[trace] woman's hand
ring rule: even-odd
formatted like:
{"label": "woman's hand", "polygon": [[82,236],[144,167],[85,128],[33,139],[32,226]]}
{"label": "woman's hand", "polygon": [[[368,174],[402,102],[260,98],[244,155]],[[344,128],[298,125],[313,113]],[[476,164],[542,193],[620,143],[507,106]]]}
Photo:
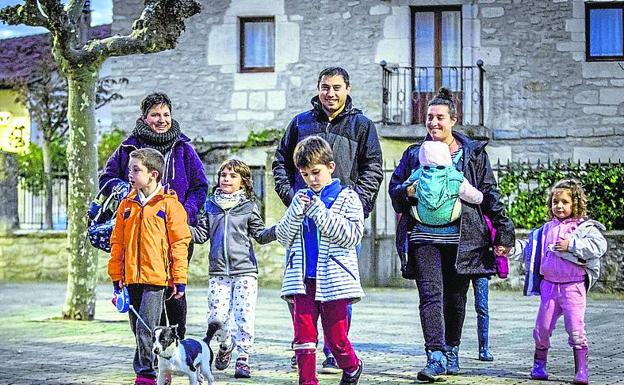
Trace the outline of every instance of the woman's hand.
{"label": "woman's hand", "polygon": [[408,186],[407,185],[406,192],[407,196],[410,197],[415,197],[416,193],[416,187],[418,183],[418,181],[415,181],[414,183]]}

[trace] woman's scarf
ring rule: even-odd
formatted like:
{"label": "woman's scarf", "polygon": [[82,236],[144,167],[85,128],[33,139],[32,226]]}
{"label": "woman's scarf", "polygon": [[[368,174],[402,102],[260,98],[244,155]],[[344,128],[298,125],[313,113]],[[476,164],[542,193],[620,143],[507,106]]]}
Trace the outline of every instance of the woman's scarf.
{"label": "woman's scarf", "polygon": [[228,210],[237,205],[246,197],[245,191],[242,189],[230,194],[226,194],[219,188],[217,188],[214,193],[214,202],[224,210]]}
{"label": "woman's scarf", "polygon": [[154,132],[144,121],[140,116],[136,122],[135,127],[133,131],[133,135],[137,136],[142,143],[147,147],[158,150],[163,156],[170,151],[174,144],[181,136],[181,131],[178,122],[172,119],[171,127],[167,132],[159,133]]}

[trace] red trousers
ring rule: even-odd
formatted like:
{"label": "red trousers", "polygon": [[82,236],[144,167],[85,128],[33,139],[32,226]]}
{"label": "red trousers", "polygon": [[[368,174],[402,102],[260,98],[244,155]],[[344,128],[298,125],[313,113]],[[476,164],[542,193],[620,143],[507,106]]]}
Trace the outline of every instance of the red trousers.
{"label": "red trousers", "polygon": [[317,321],[320,315],[324,334],[329,348],[334,356],[340,368],[350,373],[358,370],[359,360],[347,336],[349,325],[348,310],[349,298],[326,302],[315,301],[315,294],[316,283],[314,279],[305,279],[306,295],[294,295],[294,328],[295,334],[293,346],[296,355],[300,385],[317,385],[318,381],[316,373],[316,346],[318,339]]}

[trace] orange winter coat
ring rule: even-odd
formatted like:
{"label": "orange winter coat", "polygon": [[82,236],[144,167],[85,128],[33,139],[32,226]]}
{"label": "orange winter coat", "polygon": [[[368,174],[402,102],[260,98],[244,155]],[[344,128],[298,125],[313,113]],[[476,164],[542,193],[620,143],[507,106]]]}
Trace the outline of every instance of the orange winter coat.
{"label": "orange winter coat", "polygon": [[169,282],[186,284],[188,263],[187,258],[189,244],[191,240],[191,234],[187,222],[187,215],[173,190],[161,186],[159,192],[150,199],[146,204],[142,206],[136,191],[132,191],[120,204],[117,211],[115,224],[111,237],[111,255],[108,265],[108,273],[113,281],[123,280],[124,284],[148,284],[162,286],[167,286]]}

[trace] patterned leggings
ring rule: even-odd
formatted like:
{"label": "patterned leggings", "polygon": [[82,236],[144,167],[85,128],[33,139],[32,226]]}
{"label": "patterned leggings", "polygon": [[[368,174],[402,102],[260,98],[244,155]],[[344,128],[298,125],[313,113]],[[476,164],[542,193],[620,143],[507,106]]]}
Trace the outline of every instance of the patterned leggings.
{"label": "patterned leggings", "polygon": [[[232,339],[240,356],[247,356],[252,353],[253,349],[255,321],[255,310],[257,299],[258,285],[256,277],[250,276],[236,276],[232,277],[222,276],[210,277],[209,284],[209,288],[208,303],[209,307],[208,314],[208,322],[217,321],[221,322],[228,334]],[[230,328],[232,317],[235,324],[235,328]],[[226,336],[225,341],[229,340]]]}

